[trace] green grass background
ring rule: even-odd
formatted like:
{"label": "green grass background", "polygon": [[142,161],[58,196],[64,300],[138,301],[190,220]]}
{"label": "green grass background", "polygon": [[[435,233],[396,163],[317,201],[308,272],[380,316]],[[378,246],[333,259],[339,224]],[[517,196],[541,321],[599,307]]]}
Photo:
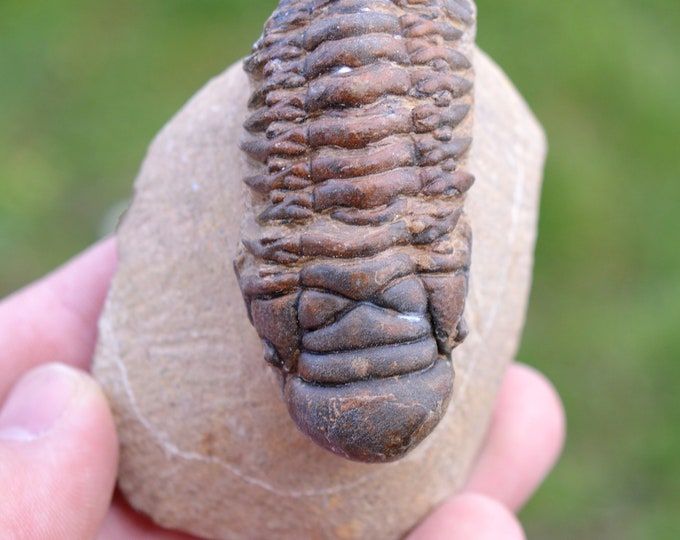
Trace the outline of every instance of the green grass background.
{"label": "green grass background", "polygon": [[[680,3],[676,0],[572,0],[568,2],[480,0],[478,42],[510,75],[546,128],[551,148],[546,168],[533,294],[520,358],[548,373],[563,397],[568,412],[569,436],[562,461],[521,515],[531,538],[568,539],[680,539],[680,248],[678,240],[680,224]],[[254,0],[1,0],[0,5],[0,297],[35,278],[96,240],[109,209],[130,194],[131,184],[150,139],[166,120],[208,79],[248,52],[275,2]]]}

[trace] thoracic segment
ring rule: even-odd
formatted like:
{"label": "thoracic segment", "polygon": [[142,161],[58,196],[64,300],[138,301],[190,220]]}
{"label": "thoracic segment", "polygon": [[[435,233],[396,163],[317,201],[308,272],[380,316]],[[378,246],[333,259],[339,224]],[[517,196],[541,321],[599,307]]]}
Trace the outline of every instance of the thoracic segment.
{"label": "thoracic segment", "polygon": [[[398,458],[427,434],[442,415],[451,392],[450,351],[466,336],[462,316],[467,288],[471,235],[463,210],[464,195],[474,181],[464,166],[471,141],[472,69],[469,59],[474,35],[474,5],[467,0],[282,0],[244,66],[254,86],[243,144],[252,174],[243,180],[250,187],[240,250],[235,266],[251,319],[265,345],[266,359],[282,371],[291,415],[308,435],[331,450],[356,460],[381,461]],[[427,401],[429,414],[403,422],[400,434],[390,432],[394,419],[380,421],[388,433],[380,444],[363,433],[360,441],[345,445],[330,432],[329,421],[349,426],[348,413],[335,418],[340,402],[354,411],[354,422],[366,422],[365,414],[397,410],[392,406],[366,405],[371,381],[383,380],[375,388],[387,395],[390,377],[400,386],[408,379],[413,389],[430,388],[437,396],[413,398],[413,411]],[[394,390],[407,403],[412,391]],[[314,387],[331,388],[348,387],[325,394]]]}

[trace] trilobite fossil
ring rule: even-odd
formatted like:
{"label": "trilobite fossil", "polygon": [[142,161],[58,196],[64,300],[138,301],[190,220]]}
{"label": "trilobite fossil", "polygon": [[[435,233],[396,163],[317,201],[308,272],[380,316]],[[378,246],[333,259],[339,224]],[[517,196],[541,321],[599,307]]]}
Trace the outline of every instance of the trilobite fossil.
{"label": "trilobite fossil", "polygon": [[463,211],[464,197],[474,178],[466,169],[466,155],[471,144],[473,71],[470,60],[475,29],[475,7],[471,0],[281,0],[244,65],[253,86],[242,144],[248,163],[246,206],[235,267],[250,318],[264,344],[266,360],[280,371],[287,408],[298,427],[317,444],[350,459],[369,462],[398,460],[433,430],[446,410],[454,386],[450,351],[465,338],[464,309],[470,260],[471,232]]}

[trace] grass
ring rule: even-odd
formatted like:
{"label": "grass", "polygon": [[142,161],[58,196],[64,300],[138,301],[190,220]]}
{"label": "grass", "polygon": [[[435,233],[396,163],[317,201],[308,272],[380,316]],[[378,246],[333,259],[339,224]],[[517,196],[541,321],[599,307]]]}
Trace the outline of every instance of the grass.
{"label": "grass", "polygon": [[526,333],[520,357],[547,372],[564,398],[569,420],[569,438],[561,464],[523,514],[530,537],[558,539],[589,538],[607,539],[680,538],[680,463],[677,456],[680,445],[678,393],[680,335],[676,329],[680,316],[680,256],[674,236],[680,225],[677,203],[680,199],[678,141],[680,73],[678,66],[680,10],[672,1],[635,2],[629,1],[552,3],[528,0],[520,6],[480,0],[480,43],[509,72],[544,123],[552,147],[546,169],[534,286]]}
{"label": "grass", "polygon": [[[569,437],[563,460],[521,516],[531,538],[594,539],[680,538],[680,400],[677,389],[680,378],[680,255],[676,236],[680,228],[680,158],[678,130],[680,123],[680,4],[675,0],[574,0],[567,2],[479,0],[479,42],[511,76],[545,126],[551,145],[545,179],[533,294],[520,358],[546,372],[563,396],[569,418]],[[205,81],[250,50],[274,1],[160,0],[133,1],[63,0],[57,3],[2,0],[0,10],[0,296],[37,277],[94,241],[109,209],[129,196],[131,183],[150,139],[160,127]]]}

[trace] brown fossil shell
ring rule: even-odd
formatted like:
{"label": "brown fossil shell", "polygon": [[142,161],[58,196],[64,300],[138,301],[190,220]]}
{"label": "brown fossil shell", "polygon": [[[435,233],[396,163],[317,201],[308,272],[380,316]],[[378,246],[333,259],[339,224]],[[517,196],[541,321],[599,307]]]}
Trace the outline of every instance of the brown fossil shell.
{"label": "brown fossil shell", "polygon": [[452,392],[453,376],[450,353],[466,336],[463,317],[470,261],[471,233],[463,209],[465,194],[474,181],[466,166],[466,154],[471,143],[473,70],[469,61],[475,33],[475,5],[469,0],[282,0],[265,26],[263,35],[244,64],[253,87],[242,146],[248,161],[246,208],[235,267],[250,318],[265,346],[265,359],[279,370],[289,414],[302,431],[321,446],[350,459],[369,462],[390,461],[402,457],[432,431],[446,410]]}

